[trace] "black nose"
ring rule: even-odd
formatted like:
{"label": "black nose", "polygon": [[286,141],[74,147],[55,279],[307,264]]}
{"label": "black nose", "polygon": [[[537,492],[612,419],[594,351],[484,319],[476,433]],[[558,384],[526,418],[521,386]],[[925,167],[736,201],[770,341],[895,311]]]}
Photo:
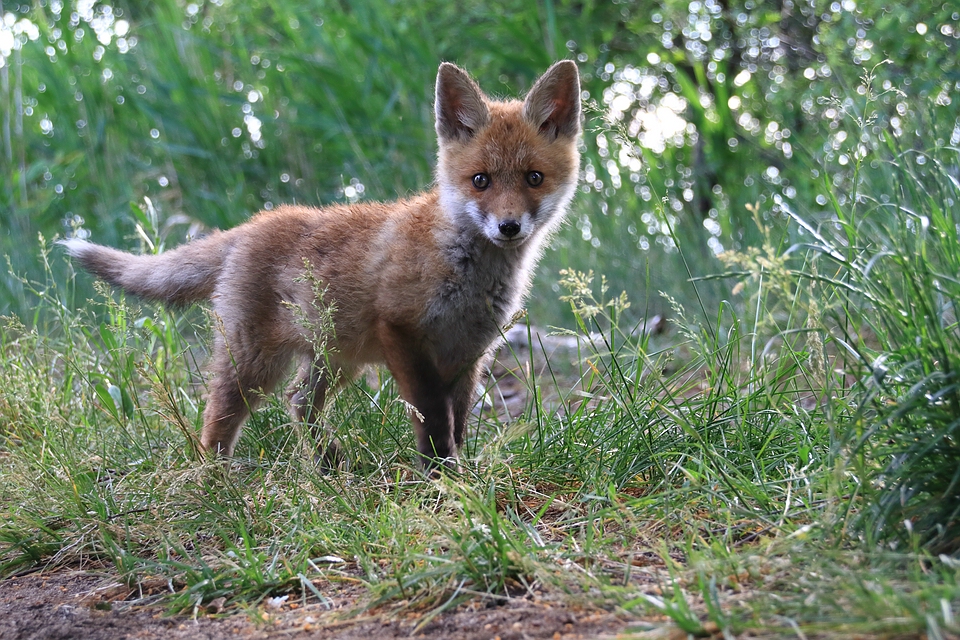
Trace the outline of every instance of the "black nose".
{"label": "black nose", "polygon": [[505,220],[507,221],[500,222],[498,227],[501,234],[506,237],[510,238],[517,235],[521,229],[520,223],[514,220]]}

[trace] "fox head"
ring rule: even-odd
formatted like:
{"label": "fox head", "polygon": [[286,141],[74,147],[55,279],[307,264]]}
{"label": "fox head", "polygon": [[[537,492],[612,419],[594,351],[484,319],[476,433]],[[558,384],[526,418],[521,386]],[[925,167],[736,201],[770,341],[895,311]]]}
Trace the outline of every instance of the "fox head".
{"label": "fox head", "polygon": [[579,167],[578,137],[581,131],[580,83],[576,64],[569,60],[556,63],[536,82],[524,101],[491,101],[462,69],[447,62],[440,66],[437,79],[435,109],[439,147],[437,177],[442,207],[462,225],[471,225],[488,241],[502,248],[521,247],[533,237],[542,237],[559,223],[576,189]]}

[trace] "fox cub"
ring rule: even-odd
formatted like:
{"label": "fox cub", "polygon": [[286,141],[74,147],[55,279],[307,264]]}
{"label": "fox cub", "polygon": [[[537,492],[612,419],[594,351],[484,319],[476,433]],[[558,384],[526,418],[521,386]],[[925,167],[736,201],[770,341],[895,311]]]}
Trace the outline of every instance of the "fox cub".
{"label": "fox cub", "polygon": [[[433,189],[400,202],[333,205],[321,209],[291,205],[259,213],[237,228],[216,232],[159,255],[133,255],[73,238],[60,242],[86,270],[138,297],[179,306],[210,299],[216,321],[209,388],[200,443],[206,452],[231,456],[245,420],[264,393],[270,393],[295,360],[300,366],[290,402],[294,420],[315,422],[327,396],[369,364],[386,364],[410,406],[421,461],[427,469],[438,463],[454,467],[478,380],[504,324],[519,310],[544,245],[563,217],[577,187],[581,109],[578,69],[571,60],[555,63],[535,84],[524,101],[491,101],[465,72],[451,63],[440,64],[436,84],[435,111],[439,150]],[[316,287],[324,289],[322,303],[331,309],[333,329],[327,354],[316,353],[309,320],[318,320]]]}

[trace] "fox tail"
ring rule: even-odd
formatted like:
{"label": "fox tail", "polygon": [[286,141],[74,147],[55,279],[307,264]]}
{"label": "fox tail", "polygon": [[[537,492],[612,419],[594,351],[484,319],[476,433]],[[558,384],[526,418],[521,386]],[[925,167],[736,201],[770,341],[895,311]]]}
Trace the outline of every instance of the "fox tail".
{"label": "fox tail", "polygon": [[182,306],[210,298],[232,244],[230,233],[215,232],[203,238],[189,242],[173,250],[155,255],[136,255],[78,239],[67,239],[57,242],[87,270],[112,285],[143,299],[163,302],[175,306]]}

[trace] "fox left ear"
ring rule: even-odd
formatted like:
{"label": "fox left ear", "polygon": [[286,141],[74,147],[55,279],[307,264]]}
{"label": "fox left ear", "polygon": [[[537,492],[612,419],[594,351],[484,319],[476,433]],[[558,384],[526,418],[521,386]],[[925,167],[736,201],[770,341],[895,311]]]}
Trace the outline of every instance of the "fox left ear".
{"label": "fox left ear", "polygon": [[526,97],[523,107],[523,117],[538,128],[540,133],[553,139],[561,136],[574,137],[580,133],[580,117],[581,111],[579,73],[576,64],[569,59],[554,64],[540,77]]}

